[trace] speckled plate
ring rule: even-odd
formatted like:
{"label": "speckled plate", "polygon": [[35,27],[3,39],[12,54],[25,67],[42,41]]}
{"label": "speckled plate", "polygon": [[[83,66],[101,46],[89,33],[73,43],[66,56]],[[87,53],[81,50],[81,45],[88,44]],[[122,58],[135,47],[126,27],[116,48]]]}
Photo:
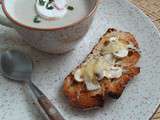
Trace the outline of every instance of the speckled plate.
{"label": "speckled plate", "polygon": [[[9,29],[0,25],[0,50],[2,51],[6,49],[15,48],[19,49],[29,54],[33,58],[34,62],[34,68],[32,79],[44,92],[51,99],[58,109],[64,116],[68,120],[147,120],[153,113],[159,103],[160,95],[160,36],[158,31],[150,20],[137,8],[127,1],[123,0],[101,0],[95,19],[87,35],[83,39],[83,41],[79,44],[75,50],[71,52],[64,55],[55,56],[42,53],[30,47],[25,43],[21,39],[13,29]],[[61,89],[63,82],[64,77],[77,65],[82,61],[92,48],[97,42],[99,37],[104,34],[104,32],[110,27],[114,27],[121,30],[128,31],[134,34],[140,44],[141,49],[142,53],[142,57],[139,64],[141,67],[141,73],[134,80],[130,81],[122,95],[118,100],[114,100],[107,98],[104,107],[98,110],[86,111],[81,111],[74,108],[71,108],[63,94]],[[25,86],[19,83],[9,81],[0,76],[0,120],[44,120],[43,116],[37,108],[30,96],[29,91]]]}

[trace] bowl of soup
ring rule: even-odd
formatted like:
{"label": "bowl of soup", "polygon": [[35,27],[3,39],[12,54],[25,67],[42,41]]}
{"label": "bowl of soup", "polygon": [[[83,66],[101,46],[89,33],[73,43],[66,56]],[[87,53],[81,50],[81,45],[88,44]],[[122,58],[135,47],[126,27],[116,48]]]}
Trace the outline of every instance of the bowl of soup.
{"label": "bowl of soup", "polygon": [[93,20],[98,4],[98,0],[3,0],[1,2],[3,11],[6,17],[2,16],[0,16],[0,24],[10,27],[14,28],[19,34],[23,39],[25,41],[30,45],[42,51],[55,54],[68,52],[69,51],[75,48],[75,46],[79,43],[81,39],[87,32]]}

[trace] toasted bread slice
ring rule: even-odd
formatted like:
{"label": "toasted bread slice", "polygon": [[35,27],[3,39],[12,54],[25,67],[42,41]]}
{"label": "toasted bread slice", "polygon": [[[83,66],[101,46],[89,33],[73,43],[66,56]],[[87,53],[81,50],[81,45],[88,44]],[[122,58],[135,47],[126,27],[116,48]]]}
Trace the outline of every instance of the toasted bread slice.
{"label": "toasted bread slice", "polygon": [[129,48],[129,51],[126,57],[115,57],[116,61],[123,69],[123,73],[119,77],[113,78],[115,77],[108,79],[110,78],[104,77],[100,79],[102,80],[96,80],[100,86],[98,89],[92,90],[88,90],[85,82],[83,81],[77,81],[74,75],[75,73],[76,72],[72,72],[65,78],[64,83],[64,93],[68,98],[71,104],[76,107],[84,109],[96,108],[97,107],[102,107],[104,103],[104,96],[107,95],[115,99],[118,99],[121,95],[125,87],[129,80],[130,80],[135,76],[140,73],[140,68],[135,66],[140,58],[140,54],[138,50],[139,48],[138,44],[136,40],[133,35],[128,32],[124,32],[116,30],[117,29],[110,28],[103,36],[95,46],[84,62],[75,69],[74,71],[81,68],[88,62],[97,57],[105,56],[102,54],[102,50],[104,46],[107,46],[110,38],[114,36],[115,37],[117,37],[127,44],[132,44],[133,47]]}

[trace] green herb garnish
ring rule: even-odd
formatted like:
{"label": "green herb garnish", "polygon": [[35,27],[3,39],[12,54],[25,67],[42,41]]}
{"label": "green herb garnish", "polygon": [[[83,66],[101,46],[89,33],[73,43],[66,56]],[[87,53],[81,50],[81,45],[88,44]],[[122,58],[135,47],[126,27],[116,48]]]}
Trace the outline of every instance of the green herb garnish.
{"label": "green herb garnish", "polygon": [[46,8],[47,9],[51,10],[55,8],[52,6],[48,3],[47,3]]}
{"label": "green herb garnish", "polygon": [[52,4],[54,1],[55,0],[49,0],[49,1],[46,6],[46,10],[47,9],[51,10],[55,8],[53,7]]}
{"label": "green herb garnish", "polygon": [[42,6],[46,5],[45,4],[45,0],[39,0],[39,4]]}
{"label": "green herb garnish", "polygon": [[49,0],[50,3],[55,2],[54,0]]}
{"label": "green herb garnish", "polygon": [[74,7],[72,6],[68,6],[67,9],[72,11],[73,9],[74,11]]}
{"label": "green herb garnish", "polygon": [[35,18],[33,20],[34,23],[40,23],[41,22],[39,18],[39,16],[35,16]]}

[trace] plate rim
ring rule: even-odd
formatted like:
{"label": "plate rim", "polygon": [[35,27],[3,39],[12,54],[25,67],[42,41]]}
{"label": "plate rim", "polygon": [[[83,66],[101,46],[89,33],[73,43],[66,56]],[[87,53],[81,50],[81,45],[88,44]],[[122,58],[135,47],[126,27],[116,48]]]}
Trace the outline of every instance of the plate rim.
{"label": "plate rim", "polygon": [[[152,27],[152,28],[154,31],[156,35],[154,36],[158,36],[156,37],[160,39],[160,31],[158,29],[148,16],[140,9],[135,5],[128,0],[124,0],[121,2],[123,2],[129,5],[127,8],[131,7],[132,8],[136,9],[138,11],[137,15],[141,15],[139,16],[142,17],[148,22],[150,27]],[[151,118],[152,118],[152,117],[158,108],[159,105],[160,107],[160,103],[154,106],[157,106],[153,108],[155,109],[151,109],[153,110],[152,115],[151,117],[150,116],[150,115],[146,116],[149,118],[149,116]],[[98,40],[97,38],[97,40],[96,43]]]}

